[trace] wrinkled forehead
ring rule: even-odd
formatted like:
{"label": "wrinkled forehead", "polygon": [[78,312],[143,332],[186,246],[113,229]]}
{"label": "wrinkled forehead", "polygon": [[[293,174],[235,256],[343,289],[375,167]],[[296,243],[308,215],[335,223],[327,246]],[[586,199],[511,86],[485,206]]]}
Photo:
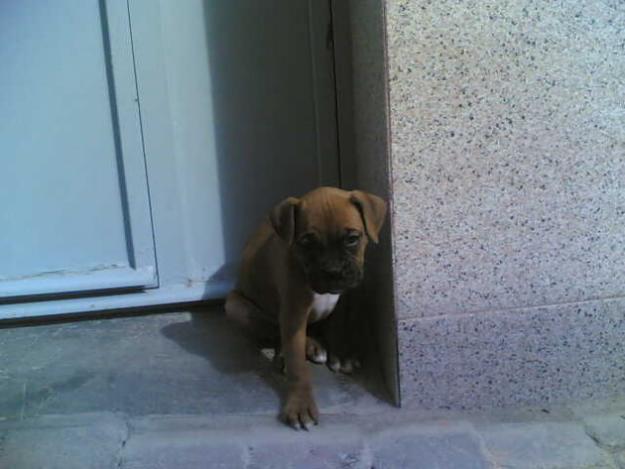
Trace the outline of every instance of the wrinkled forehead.
{"label": "wrinkled forehead", "polygon": [[297,219],[297,233],[301,234],[312,231],[321,236],[340,236],[351,230],[363,231],[364,228],[361,216],[355,205],[346,197],[338,197],[326,196],[302,201]]}

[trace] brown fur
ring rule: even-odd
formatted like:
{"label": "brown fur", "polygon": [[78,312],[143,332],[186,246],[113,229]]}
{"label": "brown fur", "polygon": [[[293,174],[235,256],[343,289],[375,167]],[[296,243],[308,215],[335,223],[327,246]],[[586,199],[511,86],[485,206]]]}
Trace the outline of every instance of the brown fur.
{"label": "brown fur", "polygon": [[361,191],[350,192],[330,187],[322,187],[308,193],[299,199],[291,197],[278,204],[253,235],[245,247],[237,286],[227,299],[226,308],[227,316],[262,336],[271,335],[272,325],[278,325],[282,352],[285,362],[288,385],[286,400],[281,415],[285,422],[294,427],[305,426],[318,421],[318,411],[314,400],[308,367],[306,363],[307,327],[315,293],[343,292],[359,283],[362,276],[365,252],[368,240],[376,242],[385,217],[386,203],[378,197]]}

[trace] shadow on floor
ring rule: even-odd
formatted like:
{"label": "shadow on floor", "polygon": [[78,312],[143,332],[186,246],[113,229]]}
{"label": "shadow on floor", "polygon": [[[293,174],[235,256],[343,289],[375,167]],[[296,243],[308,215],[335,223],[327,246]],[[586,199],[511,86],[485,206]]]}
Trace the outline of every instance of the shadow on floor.
{"label": "shadow on floor", "polygon": [[[270,360],[261,353],[258,344],[248,337],[237,327],[226,319],[222,306],[198,307],[189,310],[191,321],[169,324],[162,328],[162,334],[187,352],[201,357],[208,361],[215,370],[226,375],[256,375],[283,401],[286,382],[284,377]],[[311,368],[314,390],[320,405],[329,407],[336,405],[346,408],[357,408],[362,401],[388,402],[388,396],[382,383],[381,375],[370,370],[352,375],[333,374],[325,366],[308,363]],[[250,390],[251,398],[255,390]]]}
{"label": "shadow on floor", "polygon": [[[5,328],[0,333],[0,349],[3,355],[0,370],[0,420],[28,418],[48,414],[61,415],[91,412],[119,412],[132,416],[159,415],[192,415],[277,414],[286,380],[251,341],[225,319],[221,305],[204,304],[200,307],[141,315],[103,318],[80,321],[56,322],[29,327]],[[333,374],[324,367],[311,365],[315,393],[321,410],[325,413],[361,413],[384,409],[381,403],[354,378]]]}
{"label": "shadow on floor", "polygon": [[205,307],[190,308],[191,321],[169,324],[163,327],[161,331],[163,335],[177,344],[186,352],[205,358],[215,370],[224,374],[246,374],[253,373],[260,377],[282,400],[285,380],[270,360],[262,355],[257,345],[243,334],[237,327],[226,319],[222,307],[211,307],[208,312]]}

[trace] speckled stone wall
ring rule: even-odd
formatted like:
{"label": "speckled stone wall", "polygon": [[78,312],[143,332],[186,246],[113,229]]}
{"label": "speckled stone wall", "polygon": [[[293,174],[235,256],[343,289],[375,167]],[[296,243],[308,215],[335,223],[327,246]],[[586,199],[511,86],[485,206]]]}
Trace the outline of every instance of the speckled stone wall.
{"label": "speckled stone wall", "polygon": [[622,392],[625,386],[625,50],[625,3],[610,0],[530,1],[385,0],[386,42],[388,58],[396,304],[398,318],[402,402],[409,405],[462,408],[552,401]]}
{"label": "speckled stone wall", "polygon": [[625,80],[625,4],[614,1],[463,1],[389,0],[387,7],[394,197],[396,230],[399,315],[405,317],[457,314],[571,302],[625,295]]}

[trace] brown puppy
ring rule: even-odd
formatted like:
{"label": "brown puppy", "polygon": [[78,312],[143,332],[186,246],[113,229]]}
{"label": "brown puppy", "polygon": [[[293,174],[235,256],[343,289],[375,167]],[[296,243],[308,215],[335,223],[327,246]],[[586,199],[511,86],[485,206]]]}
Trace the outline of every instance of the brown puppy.
{"label": "brown puppy", "polygon": [[365,249],[369,239],[376,243],[386,212],[386,204],[380,197],[360,191],[346,191],[335,188],[323,187],[312,191],[298,199],[290,197],[277,205],[251,238],[245,248],[237,286],[226,300],[226,314],[261,337],[271,335],[272,327],[278,326],[282,352],[285,362],[288,385],[286,400],[281,415],[284,421],[295,428],[306,427],[318,419],[318,411],[313,397],[310,377],[306,361],[307,354],[314,361],[325,361],[324,352],[312,338],[307,337],[307,324],[326,318],[333,310],[340,296],[345,290],[355,287],[362,280]]}

